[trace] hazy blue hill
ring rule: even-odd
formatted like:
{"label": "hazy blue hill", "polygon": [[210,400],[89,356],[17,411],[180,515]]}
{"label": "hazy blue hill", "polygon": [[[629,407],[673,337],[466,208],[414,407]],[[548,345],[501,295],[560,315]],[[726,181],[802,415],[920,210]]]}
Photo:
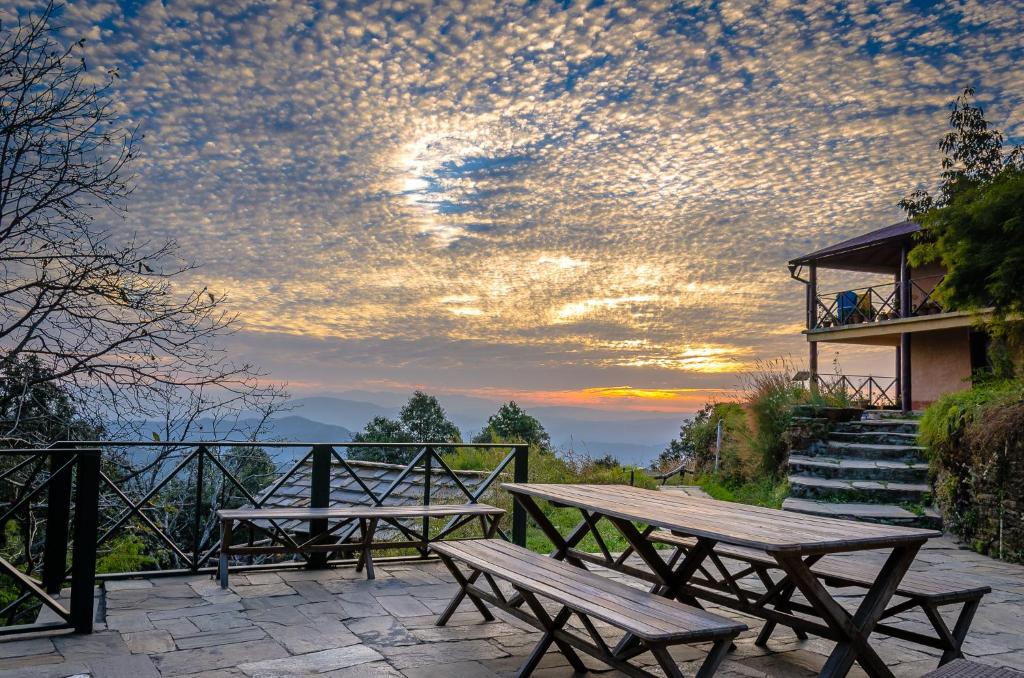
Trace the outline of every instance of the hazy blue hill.
{"label": "hazy blue hill", "polygon": [[[259,438],[265,441],[279,440],[298,442],[343,442],[351,440],[353,433],[348,428],[313,420],[305,417],[292,414],[284,414],[269,421],[264,427],[264,431]],[[215,429],[209,420],[199,420],[193,429],[193,433],[186,439],[193,440],[207,440],[212,438],[242,441],[247,440],[249,433],[259,422],[255,419],[242,419],[234,432],[218,431],[216,435],[209,433]],[[162,425],[157,422],[147,422],[141,426],[142,435],[147,439],[151,431],[162,432]]]}
{"label": "hazy blue hill", "polygon": [[[684,416],[676,414],[621,412],[572,407],[528,407],[529,412],[538,418],[548,431],[556,448],[562,450],[570,449],[595,457],[611,454],[624,463],[644,465],[656,456],[678,432]],[[309,420],[354,431],[361,430],[369,420],[376,416],[395,417],[408,395],[357,391],[335,396],[327,395],[294,399],[292,411],[274,421],[282,421],[290,417]],[[488,416],[497,409],[499,403],[480,398],[458,395],[440,397],[440,401],[467,441],[482,428]],[[299,436],[293,439],[309,439]]]}
{"label": "hazy blue hill", "polygon": [[268,433],[262,438],[269,439],[305,442],[343,442],[351,440],[353,432],[346,427],[323,423],[302,416],[292,415],[286,415],[270,420],[268,427]]}
{"label": "hazy blue hill", "polygon": [[293,407],[282,419],[290,415],[348,429],[350,431],[359,431],[375,416],[397,417],[401,406],[392,407],[364,401],[327,396],[315,396],[295,399],[290,402]]}

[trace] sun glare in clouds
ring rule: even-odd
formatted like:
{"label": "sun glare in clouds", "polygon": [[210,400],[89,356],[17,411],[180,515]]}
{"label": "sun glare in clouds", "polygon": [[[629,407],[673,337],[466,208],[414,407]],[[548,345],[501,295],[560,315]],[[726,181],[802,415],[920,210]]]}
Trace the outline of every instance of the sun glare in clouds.
{"label": "sun glare in clouds", "polygon": [[[711,3],[460,2],[408,3],[139,3],[76,0],[60,16],[70,40],[86,35],[90,73],[119,68],[116,96],[145,136],[126,230],[178,241],[184,258],[197,260],[195,285],[226,292],[242,322],[229,351],[263,365],[274,378],[335,391],[374,380],[436,388],[531,394],[532,401],[632,408],[696,408],[717,389],[727,391],[755,359],[802,354],[803,287],[789,279],[784,262],[797,255],[900,219],[899,198],[934,179],[949,101],[965,82],[977,85],[990,120],[1018,144],[1024,134],[1024,15],[1017,0],[976,3],[747,3],[741,11]],[[12,3],[0,0],[0,18],[10,18]],[[892,373],[888,357],[877,373]]]}

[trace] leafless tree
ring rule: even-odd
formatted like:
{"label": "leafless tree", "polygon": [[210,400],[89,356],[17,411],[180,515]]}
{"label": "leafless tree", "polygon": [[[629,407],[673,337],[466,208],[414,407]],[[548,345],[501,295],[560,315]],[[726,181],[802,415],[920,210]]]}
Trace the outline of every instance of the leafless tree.
{"label": "leafless tree", "polygon": [[232,331],[237,318],[225,308],[225,297],[205,288],[180,292],[195,265],[183,259],[174,241],[153,242],[135,237],[119,237],[110,224],[125,219],[135,180],[130,168],[141,138],[122,119],[113,99],[118,73],[110,70],[98,85],[86,69],[82,40],[68,46],[61,41],[55,21],[61,9],[51,2],[39,13],[0,27],[0,344],[0,376],[13,361],[34,356],[42,367],[35,379],[57,382],[103,406],[105,417],[136,422],[173,411],[178,418],[197,420],[216,406],[241,411],[282,394],[261,387],[255,367],[233,361],[216,341]]}

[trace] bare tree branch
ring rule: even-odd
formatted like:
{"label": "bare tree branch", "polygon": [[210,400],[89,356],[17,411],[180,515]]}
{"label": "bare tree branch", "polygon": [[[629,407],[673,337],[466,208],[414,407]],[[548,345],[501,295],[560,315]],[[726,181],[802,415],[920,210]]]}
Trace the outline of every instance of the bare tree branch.
{"label": "bare tree branch", "polygon": [[60,7],[51,2],[38,14],[22,18],[13,26],[0,25],[0,274],[0,376],[18,361],[33,357],[41,368],[32,372],[36,384],[52,380],[101,405],[108,416],[130,423],[165,414],[168,407],[180,412],[166,421],[187,433],[177,424],[208,418],[217,406],[236,413],[255,410],[263,400],[280,401],[282,391],[264,388],[254,365],[232,361],[218,341],[235,330],[236,316],[225,308],[226,297],[207,289],[181,291],[196,266],[182,257],[174,241],[158,242],[116,236],[109,221],[123,220],[135,180],[129,165],[137,153],[140,136],[119,117],[113,97],[118,73],[110,71],[101,85],[90,84],[82,51],[83,40],[67,46],[58,39]]}

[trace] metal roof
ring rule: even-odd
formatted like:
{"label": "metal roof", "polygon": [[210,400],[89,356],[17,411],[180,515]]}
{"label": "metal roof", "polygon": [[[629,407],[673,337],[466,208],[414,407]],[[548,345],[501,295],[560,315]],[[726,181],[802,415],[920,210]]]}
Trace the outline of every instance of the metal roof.
{"label": "metal roof", "polygon": [[819,267],[880,273],[893,273],[898,270],[900,250],[901,246],[912,239],[915,233],[921,230],[920,224],[908,220],[884,227],[818,250],[789,261],[791,267],[810,264],[814,264]]}

